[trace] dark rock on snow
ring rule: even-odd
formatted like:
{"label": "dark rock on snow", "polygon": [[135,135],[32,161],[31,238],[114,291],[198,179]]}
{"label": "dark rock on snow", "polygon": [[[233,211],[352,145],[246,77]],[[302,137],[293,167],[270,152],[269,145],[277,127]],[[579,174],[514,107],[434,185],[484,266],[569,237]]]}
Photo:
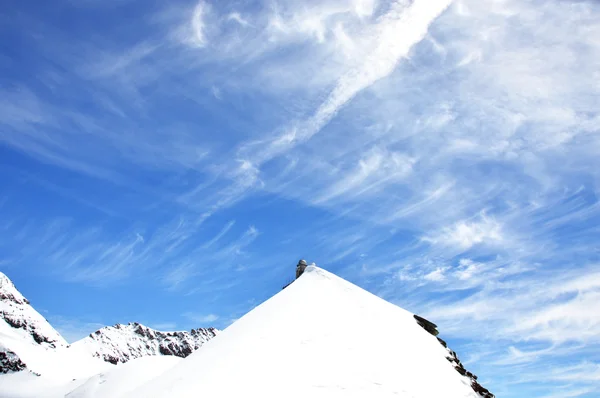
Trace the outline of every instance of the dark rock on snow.
{"label": "dark rock on snow", "polygon": [[[472,373],[466,370],[456,354],[453,350],[449,349],[445,341],[438,337],[437,340],[448,352],[447,360],[452,363],[456,371],[463,376],[469,378],[471,382],[471,386],[473,390],[484,398],[495,398],[494,394],[485,388],[477,381],[478,377]],[[437,325],[426,319],[417,315],[413,315],[418,324],[429,333],[437,337],[439,333],[437,329]]]}

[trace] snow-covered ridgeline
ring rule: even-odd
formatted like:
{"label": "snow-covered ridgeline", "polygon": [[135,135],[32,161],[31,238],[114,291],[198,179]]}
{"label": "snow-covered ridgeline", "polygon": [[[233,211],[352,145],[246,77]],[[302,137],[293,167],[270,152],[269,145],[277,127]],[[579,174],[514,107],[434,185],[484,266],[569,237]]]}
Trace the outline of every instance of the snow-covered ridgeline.
{"label": "snow-covered ridgeline", "polygon": [[148,356],[162,355],[180,357],[186,357],[216,335],[218,330],[211,328],[194,329],[190,331],[164,332],[152,329],[138,323],[133,323],[102,328],[70,346],[65,340],[16,288],[7,276],[0,272],[0,373],[27,371],[55,380],[68,380],[90,376],[106,369],[114,364],[127,362],[132,359]]}
{"label": "snow-covered ridgeline", "polygon": [[[434,324],[394,305],[316,266],[308,266],[303,275],[285,289],[257,307],[219,334],[213,329],[199,329],[188,332],[160,332],[136,323],[103,328],[73,345],[54,348],[46,342],[38,343],[25,329],[0,322],[0,342],[15,355],[34,372],[13,372],[0,376],[0,390],[5,397],[157,397],[209,395],[213,398],[247,395],[266,397],[281,397],[352,398],[365,397],[382,398],[402,396],[422,397],[443,396],[461,398],[493,398],[492,394],[479,384],[476,377],[465,369],[454,352],[439,338]],[[21,295],[11,291],[4,300],[29,305]],[[367,336],[352,332],[364,330],[366,324],[370,328]],[[191,348],[200,346],[202,350],[193,353]]]}
{"label": "snow-covered ridgeline", "polygon": [[72,347],[84,350],[93,356],[114,364],[127,362],[129,360],[146,356],[162,355],[175,356],[185,358],[217,335],[218,330],[214,328],[201,328],[188,331],[165,332],[155,330],[138,323],[130,323],[126,325],[118,324],[114,326],[105,327],[72,344]]}

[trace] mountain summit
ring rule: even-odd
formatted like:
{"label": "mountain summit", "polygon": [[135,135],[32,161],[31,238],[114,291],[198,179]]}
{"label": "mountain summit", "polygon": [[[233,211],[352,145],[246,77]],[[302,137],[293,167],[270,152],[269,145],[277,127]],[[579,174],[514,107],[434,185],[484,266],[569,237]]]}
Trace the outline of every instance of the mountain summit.
{"label": "mountain summit", "polygon": [[0,272],[0,318],[13,328],[18,330],[14,332],[19,334],[24,338],[41,345],[47,347],[55,348],[68,345],[65,339],[49,324],[45,318],[41,315],[31,306],[29,301],[17,290],[11,280],[4,274]]}
{"label": "mountain summit", "polygon": [[30,303],[16,288],[10,279],[4,274],[0,272],[0,373],[16,372],[27,369],[28,360],[32,351],[41,352],[66,347],[67,343],[61,335],[48,323],[46,319],[33,308]]}
{"label": "mountain summit", "polygon": [[448,349],[434,336],[419,325],[412,314],[316,266],[308,266],[300,277],[279,293],[251,311],[194,353],[160,376],[134,391],[128,396],[161,397],[209,396],[213,398],[239,396],[282,397],[430,397],[466,397],[494,396],[480,386],[481,391],[475,392],[473,375],[465,371],[453,352]]}

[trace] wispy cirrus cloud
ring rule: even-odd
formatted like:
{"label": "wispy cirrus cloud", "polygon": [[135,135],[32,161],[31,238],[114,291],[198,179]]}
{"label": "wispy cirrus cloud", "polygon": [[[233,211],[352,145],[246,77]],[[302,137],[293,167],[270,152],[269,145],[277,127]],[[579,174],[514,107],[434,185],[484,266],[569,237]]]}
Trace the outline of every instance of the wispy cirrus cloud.
{"label": "wispy cirrus cloud", "polygon": [[[137,269],[155,269],[168,291],[194,295],[209,292],[214,303],[234,290],[246,299],[265,298],[286,277],[289,258],[312,255],[323,265],[405,307],[431,316],[452,339],[469,338],[464,348],[470,358],[481,358],[483,374],[505,376],[491,385],[510,397],[542,378],[572,397],[597,394],[592,378],[598,360],[595,266],[598,262],[598,170],[594,167],[600,148],[597,102],[600,64],[600,10],[594,1],[389,1],[283,1],[233,4],[207,1],[148,8],[125,35],[119,23],[103,25],[103,31],[67,32],[29,23],[44,34],[24,39],[40,61],[28,75],[39,76],[36,84],[17,77],[0,87],[0,143],[45,163],[110,182],[118,205],[106,198],[60,185],[56,191],[104,209],[103,222],[84,225],[60,218],[3,217],[8,240],[23,248],[11,258],[36,260],[39,253],[80,282],[102,277],[126,281]],[[248,304],[219,312],[201,309],[200,313],[243,313]],[[42,251],[22,242],[43,242]],[[550,390],[541,388],[528,395],[545,395]],[[514,392],[502,387],[518,383]],[[542,371],[545,363],[557,373]]]}
{"label": "wispy cirrus cloud", "polygon": [[189,313],[190,312],[183,314],[183,316],[199,324],[211,324],[218,320],[219,316],[214,314],[200,315],[201,314]]}
{"label": "wispy cirrus cloud", "polygon": [[[110,237],[102,227],[78,227],[73,220],[63,219],[41,221],[32,219],[24,224],[9,221],[2,224],[4,255],[11,255],[11,261],[16,264],[30,264],[43,252],[43,260],[39,259],[36,268],[60,275],[70,281],[102,286],[121,281],[142,271],[146,276],[161,279],[170,289],[179,289],[189,284],[190,278],[209,274],[208,270],[199,266],[199,261],[219,265],[210,267],[212,275],[219,269],[225,270],[236,267],[235,259],[246,255],[244,252],[260,234],[253,225],[235,237],[224,242],[218,242],[234,226],[234,221],[227,222],[215,236],[208,235],[213,228],[204,226],[204,220],[179,218],[156,228],[148,226],[134,228]],[[75,236],[71,232],[75,227],[78,231]]]}

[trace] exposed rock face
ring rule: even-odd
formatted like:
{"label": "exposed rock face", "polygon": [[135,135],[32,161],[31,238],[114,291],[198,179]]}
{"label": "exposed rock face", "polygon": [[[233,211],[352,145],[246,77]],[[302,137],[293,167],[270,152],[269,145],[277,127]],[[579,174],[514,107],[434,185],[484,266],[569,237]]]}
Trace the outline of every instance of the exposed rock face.
{"label": "exposed rock face", "polygon": [[5,374],[9,372],[17,372],[26,369],[26,364],[21,361],[17,354],[6,348],[0,345],[0,373]]}
{"label": "exposed rock face", "polygon": [[87,337],[73,344],[73,346],[82,346],[92,355],[114,364],[123,363],[135,358],[154,355],[171,355],[185,358],[218,334],[218,330],[213,328],[205,328],[193,329],[189,332],[185,331],[167,332],[158,331],[137,323],[130,323],[126,325],[119,324],[103,328],[91,334]]}
{"label": "exposed rock face", "polygon": [[[448,347],[445,341],[438,337],[437,340],[448,352],[447,358],[449,362],[451,362],[458,373],[470,379],[473,390],[484,398],[495,398],[494,394],[485,388],[477,381],[478,377],[465,369],[461,362],[458,358],[456,353]],[[424,318],[417,315],[413,315],[418,324],[429,333],[437,337],[439,333],[437,326],[432,322]]]}
{"label": "exposed rock face", "polygon": [[430,321],[424,318],[417,315],[413,315],[419,325],[423,328],[428,332],[434,336],[436,336],[440,333],[437,329],[437,325]]}
{"label": "exposed rock face", "polygon": [[49,348],[55,348],[68,345],[67,343],[57,331],[31,306],[29,301],[17,290],[12,282],[2,273],[0,273],[0,321],[6,322],[11,328],[18,329],[34,342]]}
{"label": "exposed rock face", "polygon": [[461,362],[458,358],[456,353],[448,348],[444,340],[438,338],[441,344],[447,349],[449,354],[447,358],[454,366],[457,372],[471,380],[471,386],[475,392],[485,398],[494,398],[495,396],[490,391],[485,388],[477,381],[478,377],[465,369]]}

